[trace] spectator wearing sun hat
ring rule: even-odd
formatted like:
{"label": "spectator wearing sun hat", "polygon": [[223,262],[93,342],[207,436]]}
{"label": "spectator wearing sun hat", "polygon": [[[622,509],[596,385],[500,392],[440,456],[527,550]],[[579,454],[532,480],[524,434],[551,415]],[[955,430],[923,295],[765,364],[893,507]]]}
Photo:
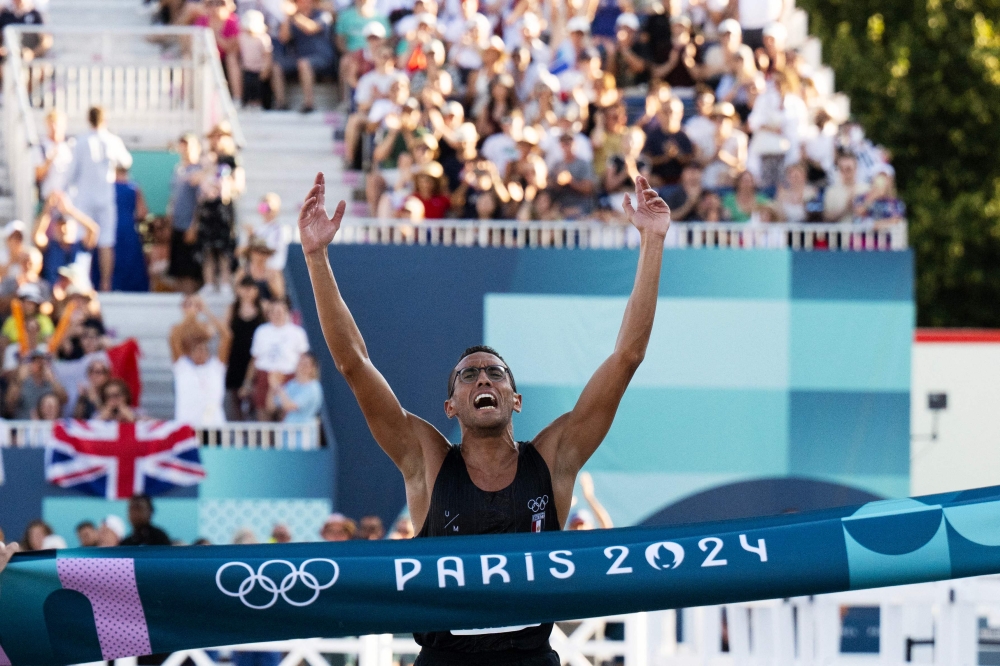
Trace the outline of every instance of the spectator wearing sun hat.
{"label": "spectator wearing sun hat", "polygon": [[[21,286],[15,294],[21,303],[24,321],[34,320],[38,325],[38,333],[39,341],[45,341],[51,336],[54,330],[54,325],[50,317],[40,311],[40,305],[46,301],[39,285],[29,283]],[[19,327],[15,317],[11,315],[4,322],[0,330],[0,334],[7,338],[9,342],[15,343],[20,341]]]}
{"label": "spectator wearing sun hat", "polygon": [[118,546],[125,535],[126,531],[126,527],[122,518],[114,515],[108,515],[102,522],[98,530],[98,537],[97,546],[102,547],[113,547]]}

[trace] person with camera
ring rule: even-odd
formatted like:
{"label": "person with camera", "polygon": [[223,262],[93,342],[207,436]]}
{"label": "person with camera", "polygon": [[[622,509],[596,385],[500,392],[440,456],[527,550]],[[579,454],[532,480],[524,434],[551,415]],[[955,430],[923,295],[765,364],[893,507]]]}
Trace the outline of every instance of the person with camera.
{"label": "person with camera", "polygon": [[134,423],[141,417],[129,406],[131,402],[131,393],[126,383],[121,378],[112,378],[105,383],[101,390],[102,407],[96,414],[95,419],[105,421],[115,421],[121,423]]}
{"label": "person with camera", "polygon": [[67,400],[66,391],[56,378],[52,368],[50,355],[42,349],[35,349],[30,352],[26,359],[17,370],[6,394],[6,409],[13,419],[24,420],[32,418],[32,410],[43,396],[52,392],[59,400],[60,406],[65,404]]}

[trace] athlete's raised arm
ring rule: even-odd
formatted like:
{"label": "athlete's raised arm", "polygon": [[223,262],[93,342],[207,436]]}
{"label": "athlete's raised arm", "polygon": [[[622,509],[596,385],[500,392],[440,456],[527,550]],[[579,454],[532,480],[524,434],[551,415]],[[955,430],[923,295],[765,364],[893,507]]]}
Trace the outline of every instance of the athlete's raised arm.
{"label": "athlete's raised arm", "polygon": [[344,200],[339,203],[332,218],[328,218],[325,206],[325,178],[320,172],[305,200],[298,219],[302,247],[311,279],[319,318],[325,339],[338,370],[344,377],[354,394],[376,441],[402,472],[408,484],[423,472],[423,446],[438,439],[446,445],[446,440],[429,424],[404,410],[385,379],[371,362],[362,336],[338,288],[329,260],[327,249],[340,227],[346,206]]}
{"label": "athlete's raised arm", "polygon": [[549,464],[555,485],[572,484],[578,472],[600,444],[610,428],[620,402],[631,379],[644,357],[651,333],[657,301],[664,241],[670,222],[670,209],[641,175],[636,182],[636,207],[627,195],[623,207],[630,222],[638,229],[641,238],[639,262],[633,290],[627,304],[619,333],[613,353],[597,370],[587,384],[572,411],[560,417],[538,435],[535,445]]}

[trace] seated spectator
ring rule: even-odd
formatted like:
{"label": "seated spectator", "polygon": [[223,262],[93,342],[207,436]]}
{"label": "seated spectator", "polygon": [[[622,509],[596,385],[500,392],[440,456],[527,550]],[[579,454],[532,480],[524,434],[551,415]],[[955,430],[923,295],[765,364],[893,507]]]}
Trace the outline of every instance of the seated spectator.
{"label": "seated spectator", "polygon": [[265,194],[258,206],[258,212],[261,216],[260,223],[250,228],[250,236],[262,240],[274,253],[266,262],[267,267],[280,272],[284,270],[287,259],[288,246],[291,240],[292,233],[288,226],[280,222],[278,218],[281,211],[281,199],[276,193],[270,192]]}
{"label": "seated spectator", "polygon": [[369,21],[361,31],[365,39],[365,46],[357,51],[343,55],[340,62],[341,77],[347,79],[341,83],[345,85],[345,92],[355,91],[361,78],[377,68],[376,52],[387,36],[385,27],[377,21]]}
{"label": "seated spectator", "polygon": [[265,96],[264,84],[270,79],[273,62],[273,45],[267,30],[264,14],[257,10],[247,10],[241,18],[241,29],[238,39],[238,49],[242,74],[242,105],[248,108],[258,108],[263,105]]}
{"label": "seated spectator", "polygon": [[643,128],[646,132],[645,152],[651,164],[651,184],[656,188],[677,183],[684,166],[694,158],[694,146],[682,127],[684,111],[683,101],[672,96],[668,101],[660,106],[656,113],[656,118]]}
{"label": "seated spectator", "polygon": [[73,419],[90,420],[101,410],[103,403],[101,398],[104,386],[111,379],[111,371],[109,363],[101,359],[95,359],[86,366],[86,382],[79,385],[77,396],[72,413]]}
{"label": "seated spectator", "polygon": [[595,174],[598,178],[602,178],[611,158],[623,154],[622,145],[628,124],[626,107],[622,102],[594,115],[594,127],[590,134],[590,139],[593,149],[593,166]]}
{"label": "seated spectator", "polygon": [[[705,51],[701,71],[702,77],[712,84],[717,85],[722,77],[736,69],[736,59],[742,45],[742,30],[737,20],[729,18],[722,21],[718,27],[718,41],[708,46]],[[752,55],[752,49],[746,48]]]}
{"label": "seated spectator", "polygon": [[194,333],[182,341],[184,355],[173,364],[175,407],[174,420],[201,426],[219,425],[226,422],[224,410],[226,365],[228,361],[232,339],[232,335],[228,327],[205,307],[204,312],[208,319],[209,325],[218,339],[218,352],[213,356],[210,346],[212,336]]}
{"label": "seated spectator", "polygon": [[325,521],[321,528],[320,535],[323,541],[332,542],[337,542],[348,541],[352,539],[356,530],[356,525],[354,521],[340,513],[332,513]]}
{"label": "seated spectator", "polygon": [[718,193],[708,190],[704,190],[699,198],[694,211],[694,219],[704,222],[720,222],[725,221],[725,211],[722,205],[722,200]]}
{"label": "seated spectator", "polygon": [[287,525],[280,523],[273,525],[273,527],[269,543],[291,543],[293,540],[290,530]]}
{"label": "seated spectator", "polygon": [[368,129],[374,132],[374,149],[372,153],[373,170],[366,178],[366,197],[370,210],[376,210],[379,200],[384,192],[395,187],[398,176],[398,159],[415,141],[415,132],[419,126],[421,115],[419,104],[415,99],[409,97],[409,85],[406,77],[401,75],[391,86],[389,99],[380,100],[373,105],[368,118]]}
{"label": "seated spectator", "polygon": [[408,516],[404,515],[397,520],[389,537],[390,540],[397,540],[414,538],[415,533],[412,522]]}
{"label": "seated spectator", "polygon": [[27,358],[14,375],[5,395],[6,410],[12,419],[25,420],[32,417],[32,412],[38,405],[40,399],[44,394],[53,393],[59,398],[61,408],[67,397],[65,391],[54,375],[49,354],[42,350],[36,349],[28,354]]}
{"label": "seated spectator", "polygon": [[[334,64],[334,52],[329,37],[329,30],[332,20],[330,13],[319,9],[315,0],[295,0],[294,9],[280,27],[278,36],[283,48],[275,56],[275,66],[271,78],[276,103],[279,108],[287,108],[285,76],[297,72],[303,95],[302,113],[311,113],[315,107],[314,90],[316,76],[330,70]],[[363,3],[371,0],[358,0]]]}
{"label": "seated spectator", "polygon": [[727,102],[721,102],[713,107],[712,120],[716,126],[713,142],[712,153],[704,172],[703,183],[705,187],[716,189],[732,187],[737,175],[746,170],[748,158],[748,137],[744,132],[736,127],[738,119],[734,106]]}
{"label": "seated spectator", "polygon": [[807,168],[807,178],[809,183],[821,187],[826,186],[834,174],[836,151],[836,136],[837,128],[830,115],[825,109],[820,108],[815,117],[814,124],[808,127],[803,141],[801,155],[803,161]]}
{"label": "seated spectator", "polygon": [[806,221],[807,217],[807,204],[817,197],[818,191],[807,182],[806,167],[801,162],[786,167],[784,179],[777,191],[776,200],[780,214],[779,221],[798,223]]}
{"label": "seated spectator", "polygon": [[5,224],[0,232],[5,242],[2,250],[6,252],[0,260],[0,295],[12,295],[18,289],[18,280],[31,260],[30,249],[23,243],[26,231],[26,226],[21,220],[14,220]]}
{"label": "seated spectator", "polygon": [[306,423],[316,419],[323,405],[323,391],[318,379],[319,373],[318,362],[310,352],[301,354],[293,379],[284,384],[279,374],[272,373],[269,378],[269,402],[274,411],[280,415],[280,421],[287,423]]}
{"label": "seated spectator", "polygon": [[266,320],[258,286],[251,276],[245,276],[235,283],[236,300],[230,307],[227,317],[231,338],[231,343],[225,383],[229,405],[227,410],[230,420],[245,421],[252,417],[252,409],[239,397],[239,389],[247,380],[251,357],[251,347],[254,333]]}
{"label": "seated spectator", "polygon": [[[355,0],[351,6],[338,13],[335,28],[336,43],[340,54],[349,54],[365,48],[366,43],[365,27],[373,21],[383,25],[383,35],[388,34],[391,29],[388,17],[377,13],[377,0]],[[341,70],[342,76],[347,73]]]}
{"label": "seated spectator", "polygon": [[[44,22],[42,14],[36,9],[32,0],[9,0],[9,5],[0,10],[0,35],[7,26],[14,25],[32,26],[36,25],[41,26]],[[37,57],[45,54],[52,45],[53,41],[51,34],[27,32],[21,36],[21,58],[23,62],[29,63]],[[6,59],[8,54],[6,45],[0,44],[0,62]]]}
{"label": "seated spectator", "polygon": [[240,395],[250,397],[259,421],[268,414],[267,396],[270,384],[269,375],[276,372],[286,380],[293,378],[302,354],[310,350],[305,330],[290,321],[290,303],[286,298],[274,301],[268,308],[268,323],[261,325],[254,333],[251,348],[252,361]]}
{"label": "seated spectator", "polygon": [[725,194],[722,200],[722,204],[726,211],[726,216],[729,221],[736,222],[748,222],[759,206],[769,203],[769,199],[757,191],[754,177],[749,171],[745,171],[736,178],[734,191]]}
{"label": "seated spectator", "polygon": [[360,166],[362,131],[366,128],[369,111],[377,100],[389,98],[393,85],[402,74],[396,69],[391,47],[375,36],[380,28],[384,36],[384,29],[380,23],[372,22],[364,29],[369,33],[367,39],[376,43],[371,46],[374,63],[373,69],[360,77],[354,89],[354,99],[356,111],[349,116],[344,129],[345,155],[345,167],[350,169]]}
{"label": "seated spectator", "polygon": [[564,132],[558,139],[563,152],[563,157],[553,167],[548,189],[554,203],[558,206],[562,216],[568,219],[576,219],[589,214],[593,209],[596,188],[592,164],[576,156],[573,151],[574,135]]}
{"label": "seated spectator", "polygon": [[776,187],[786,163],[797,161],[800,154],[799,143],[807,125],[808,111],[801,96],[801,88],[796,73],[789,71],[775,73],[762,94],[755,100],[753,108],[747,120],[747,126],[753,133],[748,149],[748,168],[764,188]]}
{"label": "seated spectator", "polygon": [[854,202],[868,193],[868,186],[858,180],[857,175],[857,158],[849,153],[843,153],[837,159],[837,174],[833,183],[825,189],[823,201],[823,219],[828,222],[848,223],[854,220]]}
{"label": "seated spectator", "polygon": [[[29,283],[17,289],[17,297],[21,304],[25,327],[31,321],[35,322],[37,337],[36,343],[47,341],[54,331],[55,327],[50,317],[42,312],[40,308],[45,301],[38,285]],[[9,342],[16,343],[20,341],[19,325],[16,317],[12,314],[4,322],[0,328],[0,332]]]}
{"label": "seated spectator", "polygon": [[[622,130],[622,139],[618,153],[609,155],[601,183],[603,194],[602,207],[612,215],[612,219],[623,220],[623,215],[621,207],[625,194],[634,191],[635,181],[640,174],[648,178],[650,174],[650,164],[641,154],[645,143],[645,135],[639,127],[629,127]],[[673,219],[681,219],[674,214]]]}
{"label": "seated spectator", "polygon": [[240,20],[233,0],[205,0],[204,5],[206,13],[196,17],[192,23],[197,26],[208,27],[212,29],[219,52],[219,57],[224,67],[229,84],[232,98],[238,101],[243,98],[243,78],[240,65]]}
{"label": "seated spectator", "polygon": [[161,529],[151,524],[151,520],[154,513],[154,508],[151,498],[147,495],[136,495],[129,500],[128,511],[128,517],[133,529],[132,533],[121,541],[121,546],[170,546],[171,542],[167,534]]}
{"label": "seated spectator", "polygon": [[652,76],[656,79],[664,81],[672,87],[681,91],[690,92],[694,87],[696,83],[695,75],[698,69],[695,59],[697,48],[691,39],[691,21],[686,15],[671,17],[671,52],[666,62],[652,67]]}
{"label": "seated spectator", "polygon": [[133,423],[139,419],[138,413],[130,407],[132,401],[131,392],[124,380],[117,378],[112,378],[105,383],[100,392],[101,406],[93,418],[97,420]]}
{"label": "seated spectator", "polygon": [[58,395],[53,392],[48,392],[39,397],[37,403],[31,412],[31,420],[51,421],[61,418],[63,405]]}
{"label": "seated spectator", "polygon": [[126,533],[126,527],[124,522],[120,517],[113,515],[108,515],[102,522],[98,532],[98,541],[96,545],[99,547],[114,547],[119,546]]}
{"label": "seated spectator", "polygon": [[742,45],[733,57],[732,67],[723,74],[716,88],[716,97],[718,102],[728,102],[733,104],[742,122],[746,122],[757,97],[764,89],[765,84],[763,75],[757,69],[753,52],[749,47]]}
{"label": "seated spectator", "polygon": [[854,209],[855,217],[873,221],[882,225],[894,224],[902,220],[905,215],[905,204],[896,195],[894,179],[891,173],[887,170],[875,175],[870,189],[865,195],[858,195],[855,199]]}
{"label": "seated spectator", "polygon": [[19,542],[21,551],[26,552],[41,550],[43,549],[43,543],[45,538],[54,534],[53,529],[43,519],[34,519],[26,525],[24,535]]}
{"label": "seated spectator", "polygon": [[[100,229],[95,221],[74,206],[66,195],[56,192],[48,199],[38,220],[34,238],[35,245],[42,251],[43,259],[42,278],[53,285],[60,280],[59,269],[67,267],[78,260],[79,255],[88,254],[98,245]],[[54,234],[50,241],[48,233],[50,223],[54,228]],[[84,233],[82,241],[79,236],[81,225]],[[86,268],[90,269],[90,264],[86,263]]]}
{"label": "seated spectator", "polygon": [[695,102],[696,114],[683,123],[683,129],[695,148],[695,161],[704,167],[712,161],[716,152],[715,140],[717,131],[717,124],[713,118],[713,112],[715,108],[715,97],[713,92],[709,90],[702,90],[697,96]]}
{"label": "seated spectator", "polygon": [[80,547],[94,547],[98,545],[98,532],[97,528],[91,520],[84,520],[77,524],[75,531]]}
{"label": "seated spectator", "polygon": [[45,200],[54,192],[67,190],[69,172],[72,164],[75,139],[66,139],[67,120],[65,114],[57,110],[52,110],[46,116],[46,136],[41,139],[35,159],[35,181],[39,188],[40,199]]}
{"label": "seated spectator", "polygon": [[618,88],[623,89],[632,88],[648,81],[650,76],[648,56],[649,52],[647,45],[639,40],[640,21],[636,15],[630,12],[619,14],[615,21],[615,38],[614,42],[609,41],[606,71],[614,76]]}
{"label": "seated spectator", "polygon": [[781,0],[737,0],[737,15],[743,31],[743,41],[753,49],[757,49],[763,46],[764,27],[781,20],[785,2]]}
{"label": "seated spectator", "polygon": [[670,208],[671,212],[671,219],[679,221],[703,221],[697,211],[697,207],[703,196],[703,173],[701,167],[697,164],[693,163],[686,166],[682,172],[680,183],[660,190],[661,195]]}
{"label": "seated spectator", "polygon": [[116,169],[115,190],[116,194],[117,228],[115,247],[116,258],[112,278],[112,291],[149,292],[149,278],[141,239],[136,228],[137,222],[146,218],[149,212],[143,192],[135,182],[130,179],[128,170],[121,166]]}
{"label": "seated spectator", "polygon": [[[525,126],[517,138],[518,157],[508,164],[504,180],[511,200],[506,206],[505,217],[521,220],[531,219],[533,204],[538,194],[546,189],[548,184],[548,168],[538,149],[539,138],[537,129],[532,126]],[[497,200],[491,196],[492,202],[488,202],[484,196],[483,211],[477,206],[477,213],[484,213],[489,203],[495,208]],[[491,211],[486,219],[492,218]]]}
{"label": "seated spectator", "polygon": [[450,209],[451,201],[448,195],[442,190],[443,172],[440,163],[432,162],[423,166],[414,173],[415,192],[413,196],[420,200],[424,208],[424,219],[444,219]]}
{"label": "seated spectator", "polygon": [[246,264],[238,270],[235,276],[236,284],[246,277],[251,278],[257,285],[261,299],[268,302],[283,299],[285,295],[285,286],[283,272],[269,266],[269,261],[275,254],[275,250],[268,246],[265,240],[254,236],[246,250]]}
{"label": "seated spectator", "polygon": [[368,515],[361,518],[359,522],[359,527],[356,538],[363,540],[382,540],[385,536],[385,530],[381,518],[375,515]]}

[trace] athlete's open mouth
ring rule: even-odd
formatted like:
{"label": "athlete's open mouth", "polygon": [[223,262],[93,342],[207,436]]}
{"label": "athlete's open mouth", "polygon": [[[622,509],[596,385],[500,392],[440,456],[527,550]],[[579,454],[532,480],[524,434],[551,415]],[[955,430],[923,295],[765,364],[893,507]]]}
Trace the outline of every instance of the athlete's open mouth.
{"label": "athlete's open mouth", "polygon": [[488,393],[482,393],[475,396],[474,401],[474,405],[477,410],[488,409],[496,409],[497,405],[497,401],[495,397]]}

